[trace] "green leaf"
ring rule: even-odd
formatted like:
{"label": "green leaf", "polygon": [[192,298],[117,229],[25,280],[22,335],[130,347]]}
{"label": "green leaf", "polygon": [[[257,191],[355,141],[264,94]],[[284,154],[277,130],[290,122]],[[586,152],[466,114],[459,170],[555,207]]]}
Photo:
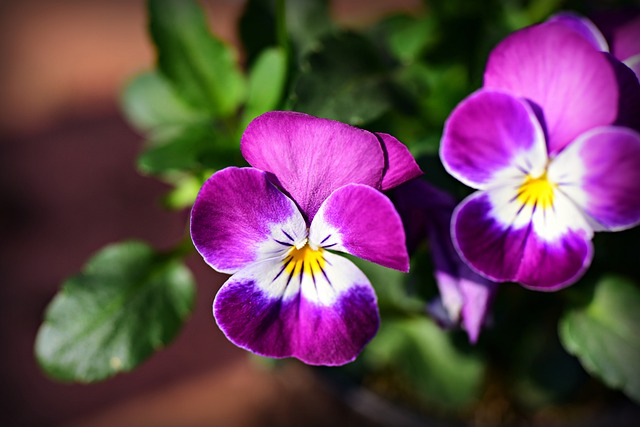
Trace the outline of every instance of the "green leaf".
{"label": "green leaf", "polygon": [[621,390],[635,401],[640,402],[640,327],[640,290],[636,284],[620,277],[610,276],[604,278],[597,284],[591,301],[586,305],[575,307],[567,311],[559,323],[560,337],[564,347],[578,358],[587,371],[599,378],[610,387]]}
{"label": "green leaf", "polygon": [[323,40],[317,51],[312,52],[302,66],[302,71],[293,88],[291,99],[292,109],[313,115],[337,120],[360,126],[380,116],[392,107],[387,85],[387,75],[379,57],[369,42],[363,37],[349,33],[344,33]]}
{"label": "green leaf", "polygon": [[203,11],[195,0],[149,0],[148,9],[150,20],[150,31],[157,49],[159,70],[170,79],[181,95],[194,106],[218,116],[227,117],[234,113],[244,99],[246,83],[237,63],[235,51],[211,34]]}
{"label": "green leaf", "polygon": [[191,106],[183,99],[179,95],[169,81],[156,71],[150,71],[141,74],[132,79],[126,86],[122,94],[121,101],[122,108],[129,121],[139,130],[143,132],[150,132],[162,128],[171,128],[187,124],[206,121],[207,115]]}
{"label": "green leaf", "polygon": [[452,340],[452,336],[438,327],[427,317],[416,317],[401,319],[384,319],[377,335],[365,349],[362,356],[365,362],[375,369],[393,372],[400,375],[399,381],[415,392],[425,401],[451,408],[468,405],[477,397],[484,377],[484,362],[467,346],[456,346]]}
{"label": "green leaf", "polygon": [[249,90],[242,121],[243,130],[251,120],[261,114],[276,108],[281,100],[284,87],[286,80],[286,58],[285,54],[281,48],[270,48],[262,52],[254,64],[250,72],[249,79]]}
{"label": "green leaf", "polygon": [[141,242],[130,241],[105,247],[90,260],[81,274],[67,280],[47,309],[44,322],[37,335],[35,350],[38,363],[51,377],[63,381],[93,382],[105,379],[118,373],[132,370],[156,351],[162,348],[175,338],[193,307],[195,290],[193,279],[188,269],[178,260],[155,253],[152,248]]}
{"label": "green leaf", "polygon": [[199,173],[204,170],[221,168],[241,162],[238,143],[221,130],[217,129],[214,124],[205,124],[178,129],[153,141],[150,145],[138,158],[138,168],[145,174],[158,175],[176,172],[186,172]]}

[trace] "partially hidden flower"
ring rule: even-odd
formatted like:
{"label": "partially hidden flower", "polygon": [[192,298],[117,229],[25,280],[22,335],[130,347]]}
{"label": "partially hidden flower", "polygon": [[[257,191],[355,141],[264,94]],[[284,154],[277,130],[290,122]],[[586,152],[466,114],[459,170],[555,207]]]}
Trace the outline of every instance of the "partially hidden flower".
{"label": "partially hidden flower", "polygon": [[631,12],[602,14],[598,16],[598,26],[592,20],[572,12],[561,12],[550,17],[547,22],[560,24],[573,31],[591,44],[593,48],[607,55],[614,68],[618,82],[619,89],[618,116],[615,123],[621,125],[631,127],[640,131],[640,67],[640,10],[636,9]]}
{"label": "partially hidden flower", "polygon": [[459,325],[467,332],[470,342],[475,343],[485,322],[497,289],[497,284],[474,272],[460,257],[453,246],[450,230],[451,215],[457,203],[451,195],[432,186],[424,180],[414,179],[397,187],[392,193],[394,203],[404,223],[408,247],[410,253],[418,247],[427,238],[434,266],[434,273],[440,296],[428,304],[427,311],[442,327],[451,328]]}
{"label": "partially hidden flower", "polygon": [[195,201],[191,215],[191,235],[196,248],[207,263],[217,271],[232,275],[218,292],[213,305],[215,319],[229,340],[240,347],[267,357],[295,357],[310,365],[340,365],[353,360],[376,333],[379,323],[376,295],[368,279],[352,262],[334,252],[345,252],[390,268],[408,272],[409,264],[401,220],[389,199],[382,192],[422,173],[404,145],[390,135],[376,134],[334,121],[292,112],[270,112],[256,118],[247,128],[241,140],[241,152],[252,168],[227,168],[216,173],[205,182]]}
{"label": "partially hidden flower", "polygon": [[472,268],[494,281],[514,281],[536,290],[556,290],[575,282],[589,266],[593,252],[591,239],[594,231],[619,231],[640,223],[640,135],[631,129],[611,125],[617,117],[618,88],[612,63],[579,35],[559,23],[546,23],[519,31],[509,36],[492,51],[485,72],[483,88],[463,100],[454,110],[446,122],[439,154],[447,171],[465,184],[478,190],[457,206],[452,219],[452,233],[457,250]]}

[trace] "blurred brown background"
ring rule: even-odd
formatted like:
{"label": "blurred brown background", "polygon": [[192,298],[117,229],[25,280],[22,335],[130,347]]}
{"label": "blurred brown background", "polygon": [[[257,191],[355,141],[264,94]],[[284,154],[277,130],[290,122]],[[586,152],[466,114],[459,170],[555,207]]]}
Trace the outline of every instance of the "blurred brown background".
{"label": "blurred brown background", "polygon": [[[332,390],[301,365],[293,364],[274,372],[258,365],[226,340],[211,317],[211,301],[225,278],[211,270],[195,255],[188,260],[199,284],[195,312],[175,342],[134,371],[99,384],[73,385],[56,383],[46,378],[35,364],[33,342],[45,308],[65,278],[79,271],[90,255],[108,243],[133,238],[145,240],[159,248],[167,248],[182,238],[188,212],[166,212],[157,202],[167,187],[135,172],[134,163],[142,141],[120,116],[117,104],[118,92],[128,77],[152,66],[155,57],[146,33],[145,5],[143,0],[5,0],[0,3],[0,271],[0,426],[230,426],[371,425],[340,401]],[[420,0],[333,1],[332,13],[340,24],[351,26],[367,25],[388,11],[420,9]],[[244,0],[210,0],[205,3],[214,32],[229,43],[238,44],[235,28]]]}

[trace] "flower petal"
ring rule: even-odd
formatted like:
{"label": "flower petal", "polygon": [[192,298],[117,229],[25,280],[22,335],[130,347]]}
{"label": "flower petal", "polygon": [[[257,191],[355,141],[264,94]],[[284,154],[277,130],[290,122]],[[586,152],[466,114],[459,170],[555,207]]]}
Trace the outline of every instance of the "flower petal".
{"label": "flower petal", "polygon": [[423,173],[412,156],[407,147],[394,137],[388,134],[382,133],[376,133],[383,147],[386,157],[387,163],[380,187],[383,192],[419,176]]}
{"label": "flower petal", "polygon": [[487,322],[487,318],[489,313],[498,289],[498,284],[480,276],[465,265],[466,269],[466,273],[462,273],[459,285],[460,292],[463,296],[464,302],[461,315],[463,327],[467,334],[471,343],[476,343],[479,337],[482,328]]}
{"label": "flower petal", "polygon": [[559,23],[545,23],[515,32],[500,43],[491,53],[487,65],[484,78],[484,87],[502,90],[530,100],[540,107],[544,115],[550,153],[556,153],[583,132],[595,126],[611,124],[617,116],[618,92],[615,74],[605,55],[594,49],[592,45],[572,30]]}
{"label": "flower petal", "polygon": [[282,260],[270,260],[254,264],[233,275],[219,291],[214,302],[214,315],[220,328],[234,344],[260,355],[277,358],[295,357],[310,365],[341,365],[354,360],[366,344],[373,338],[380,324],[375,293],[368,280],[360,270],[347,259],[325,251],[323,255],[326,263],[322,274],[310,274],[296,275],[282,274]]}
{"label": "flower petal", "polygon": [[360,183],[378,188],[381,182],[385,163],[383,150],[377,138],[373,133],[339,122],[294,112],[275,111],[263,114],[250,123],[242,136],[241,145],[242,154],[251,165],[272,174],[275,183],[286,191],[297,203],[306,219],[310,223],[323,201],[336,189],[348,183]]}
{"label": "flower petal", "polygon": [[456,249],[472,268],[494,281],[516,281],[529,288],[547,291],[556,290],[574,283],[583,273],[591,262],[593,252],[591,243],[592,231],[575,206],[561,192],[556,192],[552,208],[535,208],[520,205],[514,196],[516,190],[510,187],[472,194],[457,207],[452,220],[452,233]]}
{"label": "flower petal", "polygon": [[543,171],[547,161],[547,155],[543,131],[534,113],[527,103],[507,94],[490,90],[481,89],[465,99],[455,108],[445,124],[440,150],[440,157],[447,171],[456,178],[467,185],[481,190],[509,176],[531,173],[538,174]]}
{"label": "flower petal", "polygon": [[562,152],[552,162],[549,169],[549,179],[559,183],[559,187],[573,202],[579,206],[600,225],[599,230],[616,231],[632,227],[640,223],[640,134],[626,128],[609,126],[594,129],[582,135]]}
{"label": "flower petal", "polygon": [[405,243],[405,235],[401,219],[390,200],[383,194],[368,186],[356,184],[350,184],[342,187],[333,192],[325,201],[320,208],[310,227],[309,236],[310,244],[332,250],[346,252],[369,261],[405,272],[409,271],[409,259]]}
{"label": "flower petal", "polygon": [[559,23],[572,30],[578,33],[596,49],[605,52],[609,52],[609,46],[604,36],[592,21],[587,18],[574,13],[564,11],[550,17],[546,22],[552,22]]}
{"label": "flower petal", "polygon": [[271,183],[264,172],[251,168],[241,168],[229,167],[214,174],[205,182],[196,199],[191,214],[191,234],[195,247],[209,265],[218,271],[231,274],[251,263],[264,259],[282,255],[290,247],[306,238],[306,223],[294,203]]}

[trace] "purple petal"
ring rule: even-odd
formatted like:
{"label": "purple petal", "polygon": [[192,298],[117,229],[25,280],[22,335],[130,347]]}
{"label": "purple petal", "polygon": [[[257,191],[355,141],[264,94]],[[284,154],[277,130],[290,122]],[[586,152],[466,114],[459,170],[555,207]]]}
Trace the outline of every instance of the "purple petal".
{"label": "purple petal", "polygon": [[367,185],[351,184],[340,188],[332,193],[322,205],[310,227],[310,244],[333,250],[346,252],[369,261],[405,272],[409,271],[409,259],[405,243],[405,236],[403,227],[400,217],[390,200],[383,194]]}
{"label": "purple petal", "polygon": [[559,23],[579,34],[597,50],[605,52],[609,52],[609,46],[604,36],[592,21],[580,15],[570,12],[561,12],[554,15],[547,20],[547,22],[552,22]]}
{"label": "purple petal", "polygon": [[607,55],[610,62],[614,68],[620,91],[620,95],[618,107],[618,116],[614,124],[622,126],[630,127],[640,132],[640,83],[637,76],[637,70],[632,69],[612,56]]}
{"label": "purple petal", "polygon": [[560,153],[550,166],[549,178],[562,184],[558,188],[590,215],[604,230],[615,231],[632,227],[640,223],[640,134],[626,128],[609,126],[598,128],[586,133]]}
{"label": "purple petal", "polygon": [[226,273],[233,273],[253,262],[279,255],[306,237],[306,225],[302,216],[293,202],[270,183],[264,172],[251,168],[238,168],[230,167],[216,173],[205,182],[196,199],[191,214],[191,234],[195,247],[208,264],[218,271]]}
{"label": "purple petal", "polygon": [[419,176],[423,173],[412,156],[407,147],[394,137],[388,134],[382,133],[375,133],[379,138],[386,156],[387,163],[380,187],[381,190],[385,191]]}
{"label": "purple petal", "polygon": [[463,327],[467,332],[470,343],[476,343],[479,337],[480,332],[485,323],[496,293],[498,289],[498,284],[482,277],[470,269],[465,264],[461,269],[463,272],[458,286],[465,302],[462,307],[462,314],[461,312]]}
{"label": "purple petal", "polygon": [[573,283],[585,272],[592,258],[591,231],[579,212],[573,207],[572,203],[557,192],[552,209],[532,209],[521,206],[502,206],[496,199],[507,199],[502,195],[494,196],[487,192],[477,192],[463,201],[454,212],[452,223],[453,238],[458,251],[472,268],[494,281],[514,281],[532,289],[547,291],[557,290]]}
{"label": "purple petal", "polygon": [[557,153],[580,134],[593,127],[613,123],[617,115],[618,93],[616,78],[612,68],[605,56],[574,31],[558,23],[545,23],[515,32],[499,44],[490,55],[484,77],[485,87],[503,90],[532,101],[543,111],[548,137],[549,153]]}
{"label": "purple petal", "polygon": [[242,136],[241,145],[242,154],[252,166],[268,172],[274,176],[274,182],[285,190],[296,202],[310,223],[324,200],[336,189],[348,183],[359,183],[378,188],[382,180],[386,160],[381,146],[375,134],[336,121],[319,118],[296,112],[273,111],[263,114],[250,123]]}
{"label": "purple petal", "polygon": [[433,220],[443,223],[450,220],[451,213],[457,204],[456,200],[449,194],[437,189],[421,179],[414,179],[399,186],[391,192],[391,197],[404,225],[408,252],[412,254],[428,234],[427,230]]}
{"label": "purple petal", "polygon": [[532,171],[542,171],[546,165],[547,157],[543,131],[534,113],[527,103],[507,94],[483,89],[464,99],[453,111],[445,124],[440,150],[440,157],[448,172],[466,185],[481,189],[485,188],[497,179],[503,179],[519,170]]}
{"label": "purple petal", "polygon": [[278,272],[283,268],[281,262],[272,260],[252,265],[231,277],[220,290],[214,302],[214,315],[219,326],[229,340],[238,346],[263,356],[278,358],[295,357],[310,365],[340,365],[353,361],[378,330],[379,323],[376,296],[369,282],[362,272],[348,260],[328,252],[324,252],[325,265],[323,274],[308,275],[291,277]]}
{"label": "purple petal", "polygon": [[594,20],[602,32],[609,41],[610,48],[611,53],[620,61],[624,61],[636,55],[640,54],[640,10],[636,8],[627,10],[619,10],[595,16]]}
{"label": "purple petal", "polygon": [[451,216],[456,204],[452,196],[420,180],[413,180],[397,188],[394,192],[395,202],[410,237],[412,233],[421,233],[407,240],[415,246],[419,237],[423,238],[428,235],[434,266],[434,273],[440,296],[439,300],[429,305],[429,312],[441,325],[448,327],[461,321],[472,343],[476,343],[497,289],[497,284],[477,274],[466,265],[456,251],[451,240],[450,227]]}

